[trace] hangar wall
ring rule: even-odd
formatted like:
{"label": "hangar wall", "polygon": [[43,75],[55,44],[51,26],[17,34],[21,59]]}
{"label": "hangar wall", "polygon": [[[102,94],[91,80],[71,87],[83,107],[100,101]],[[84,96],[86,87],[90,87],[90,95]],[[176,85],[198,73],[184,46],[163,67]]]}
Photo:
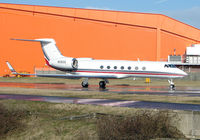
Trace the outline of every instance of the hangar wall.
{"label": "hangar wall", "polygon": [[153,14],[111,11],[82,9],[57,7],[37,6],[27,5],[7,4],[0,3],[0,28],[1,32],[0,36],[1,40],[0,50],[0,76],[10,72],[5,64],[5,61],[9,61],[18,71],[22,71],[33,72],[34,67],[42,67],[45,63],[39,43],[33,42],[23,42],[10,40],[10,38],[21,38],[25,39],[46,38],[54,38],[56,41],[59,48],[63,55],[73,57],[91,57],[97,59],[111,59],[134,60],[138,59],[143,60],[158,61],[166,59],[168,55],[172,53],[175,47],[177,54],[183,55],[186,47],[200,42],[200,30],[166,16],[158,14]]}

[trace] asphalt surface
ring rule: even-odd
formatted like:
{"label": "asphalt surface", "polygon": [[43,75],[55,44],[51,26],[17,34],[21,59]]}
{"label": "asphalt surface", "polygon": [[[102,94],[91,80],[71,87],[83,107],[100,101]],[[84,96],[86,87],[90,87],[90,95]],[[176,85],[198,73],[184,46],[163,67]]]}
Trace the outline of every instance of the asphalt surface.
{"label": "asphalt surface", "polygon": [[[145,87],[147,86],[135,86],[121,85],[109,86],[105,89],[99,89],[98,86],[91,86],[87,89],[82,88],[80,85],[55,84],[43,84],[21,83],[10,83],[0,82],[0,87],[18,87],[36,89],[55,89],[73,91],[94,91],[107,92],[113,94],[113,93],[128,94],[144,94],[155,95],[176,96],[193,96],[197,97],[200,96],[200,89],[193,89],[189,87],[177,87],[175,91],[172,91],[167,88],[169,87],[162,86],[164,87],[151,86]],[[200,111],[200,105],[189,104],[171,103],[156,102],[140,101],[129,101],[121,100],[99,99],[87,99],[75,98],[52,96],[27,95],[15,94],[0,94],[0,99],[13,99],[18,100],[39,101],[46,102],[59,103],[63,103],[84,104],[98,105],[105,106],[125,107],[134,108],[142,108],[161,109],[182,110],[196,111]]]}

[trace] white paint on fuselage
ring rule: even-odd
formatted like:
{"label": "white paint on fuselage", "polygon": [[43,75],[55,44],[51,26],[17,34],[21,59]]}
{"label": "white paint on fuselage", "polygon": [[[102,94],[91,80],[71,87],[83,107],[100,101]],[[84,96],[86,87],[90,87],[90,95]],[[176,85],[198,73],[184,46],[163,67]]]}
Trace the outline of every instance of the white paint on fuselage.
{"label": "white paint on fuselage", "polygon": [[[171,68],[172,67],[164,67],[167,65],[171,65],[170,63],[164,62],[143,61],[135,61],[115,60],[81,60],[81,58],[79,62],[78,60],[78,68],[76,72],[73,74],[84,75],[92,76],[90,75],[105,76],[107,75],[112,76],[116,76],[116,78],[120,78],[137,77],[143,77],[172,78],[180,78],[186,76],[187,74],[181,70],[175,67]],[[121,69],[121,67],[124,67],[124,69]],[[132,69],[127,69],[130,67]],[[113,67],[117,67],[116,69]],[[103,68],[100,67],[103,66]]]}

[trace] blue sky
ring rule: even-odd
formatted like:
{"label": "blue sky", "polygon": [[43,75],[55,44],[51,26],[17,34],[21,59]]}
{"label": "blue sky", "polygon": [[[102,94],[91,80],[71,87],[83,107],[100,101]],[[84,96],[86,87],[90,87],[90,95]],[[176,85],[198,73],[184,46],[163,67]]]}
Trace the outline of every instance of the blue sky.
{"label": "blue sky", "polygon": [[163,14],[171,17],[176,19],[193,26],[200,29],[200,0],[0,0],[0,3],[13,3],[20,4],[41,5],[52,6],[65,7],[82,8],[112,10],[124,11],[135,12],[158,13]]}

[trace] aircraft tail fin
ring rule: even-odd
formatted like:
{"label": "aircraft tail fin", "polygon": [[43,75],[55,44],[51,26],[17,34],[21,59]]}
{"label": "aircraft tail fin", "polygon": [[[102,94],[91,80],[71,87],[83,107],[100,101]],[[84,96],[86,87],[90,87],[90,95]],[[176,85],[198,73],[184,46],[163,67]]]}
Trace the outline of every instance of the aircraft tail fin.
{"label": "aircraft tail fin", "polygon": [[12,66],[7,60],[6,63],[8,67],[12,73],[13,74],[15,75],[18,74]]}
{"label": "aircraft tail fin", "polygon": [[40,42],[41,46],[42,46],[42,50],[45,58],[48,62],[52,59],[54,59],[59,58],[63,56],[59,50],[56,45],[56,43],[54,39],[33,39],[35,40],[27,39],[14,39],[12,38],[11,40],[26,41]]}

